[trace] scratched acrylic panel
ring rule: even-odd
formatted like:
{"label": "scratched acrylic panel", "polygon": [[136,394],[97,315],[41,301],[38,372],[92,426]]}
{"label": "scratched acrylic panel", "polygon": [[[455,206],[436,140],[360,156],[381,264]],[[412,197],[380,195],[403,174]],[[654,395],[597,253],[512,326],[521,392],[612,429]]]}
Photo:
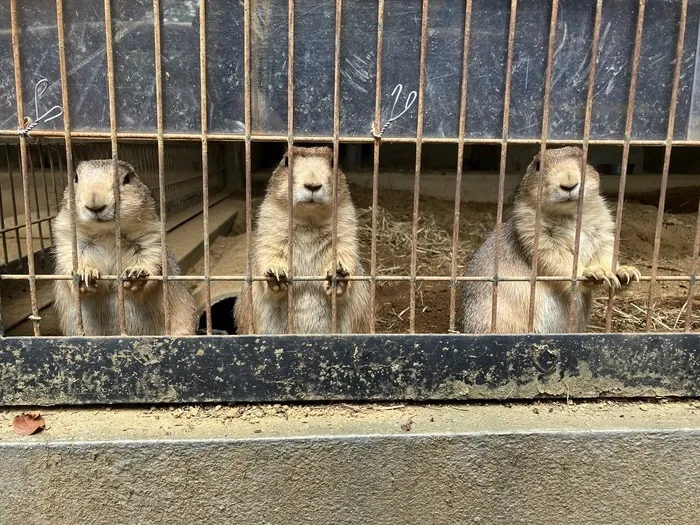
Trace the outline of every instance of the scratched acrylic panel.
{"label": "scratched acrylic panel", "polygon": [[145,0],[112,0],[112,26],[114,48],[116,114],[119,131],[155,131],[156,123],[155,92],[155,69],[152,2]]}
{"label": "scratched acrylic panel", "polygon": [[[340,118],[341,134],[353,136],[368,136],[374,119],[375,107],[375,96],[377,41],[377,25],[378,7],[377,2],[368,2],[364,0],[343,0],[340,69],[341,79]],[[352,30],[361,27],[362,31]]]}
{"label": "scratched acrylic panel", "polygon": [[16,102],[14,84],[10,15],[9,0],[0,0],[0,129],[13,129],[17,127]]}
{"label": "scratched acrylic panel", "polygon": [[244,133],[244,20],[243,3],[226,0],[208,0],[207,5],[207,58],[208,124],[211,132]]}
{"label": "scratched acrylic panel", "polygon": [[[66,62],[68,77],[68,93],[71,109],[71,129],[98,131],[109,129],[109,104],[107,84],[107,67],[103,4],[86,0],[64,0],[64,23]],[[60,82],[60,76],[55,80]]]}
{"label": "scratched acrylic panel", "polygon": [[[40,98],[39,110],[41,114],[54,105],[60,105],[61,97],[57,40],[55,3],[17,2],[18,22],[20,26],[19,42],[22,77],[22,91],[24,99],[24,112],[27,117],[35,118],[35,86],[42,78],[46,78],[49,82],[46,90]],[[60,129],[63,121],[59,118],[43,124],[44,129]],[[12,69],[3,70],[5,78],[14,81],[14,74]],[[16,129],[17,125],[16,119],[9,128]],[[9,53],[13,52],[10,46]]]}
{"label": "scratched acrylic panel", "polygon": [[195,0],[165,0],[161,4],[163,22],[162,27],[162,62],[163,78],[164,124],[166,132],[199,132],[201,124],[199,36],[199,3]]}

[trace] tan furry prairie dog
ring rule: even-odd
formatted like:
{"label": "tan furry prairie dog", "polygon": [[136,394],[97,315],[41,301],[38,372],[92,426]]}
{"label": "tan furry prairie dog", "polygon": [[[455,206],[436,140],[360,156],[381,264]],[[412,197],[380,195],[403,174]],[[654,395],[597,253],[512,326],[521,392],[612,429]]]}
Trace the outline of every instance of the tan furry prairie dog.
{"label": "tan furry prairie dog", "polygon": [[[85,334],[89,336],[120,334],[116,281],[97,280],[102,275],[115,275],[117,257],[121,257],[123,280],[126,329],[128,335],[164,335],[164,311],[162,281],[146,280],[142,277],[162,275],[162,261],[160,227],[154,201],[146,185],[140,181],[131,165],[121,161],[117,163],[120,191],[121,255],[115,252],[115,203],[113,187],[113,164],[111,160],[93,160],[79,163],[74,175],[78,264],[82,312]],[[172,336],[194,334],[197,321],[194,301],[185,282],[171,281],[168,286]],[[72,274],[71,203],[66,189],[61,209],[53,223],[56,274]],[[55,296],[55,307],[64,335],[77,335],[77,311],[71,281],[57,281],[54,286]],[[168,250],[168,275],[180,275],[180,270],[172,252]]]}
{"label": "tan furry prairie dog", "polygon": [[[345,175],[338,170],[339,184],[337,190],[337,267],[333,267],[332,254],[334,180],[331,150],[326,147],[293,147],[293,265],[291,275],[328,277],[326,281],[293,281],[294,332],[302,334],[322,334],[331,332],[331,293],[337,294],[337,332],[342,333],[359,333],[368,331],[370,284],[365,281],[337,281],[337,286],[332,286],[331,276],[343,277],[365,275],[359,255],[356,211],[350,197]],[[253,275],[267,275],[267,282],[255,281],[252,286],[253,316],[253,331],[262,334],[288,333],[288,315],[287,282],[290,240],[288,234],[288,158],[286,153],[269,181],[266,196],[260,208],[251,246]],[[247,333],[249,324],[250,287],[245,283],[240,298],[236,303],[234,314],[238,333]]]}
{"label": "tan furry prairie dog", "polygon": [[[531,276],[539,171],[543,169],[543,183],[538,252],[538,276],[566,276],[572,273],[577,211],[581,179],[582,150],[576,146],[546,150],[543,160],[537,154],[529,166],[516,195],[512,217],[502,224],[502,237],[499,260],[499,276]],[[604,283],[614,289],[623,288],[640,277],[638,270],[630,266],[618,266],[614,274],[611,267],[614,238],[614,225],[610,210],[599,192],[599,174],[587,164],[583,199],[578,274],[588,280],[577,287],[577,295],[574,331],[585,332],[589,320],[594,287]],[[534,319],[534,333],[568,333],[571,283],[567,282],[538,282],[536,288]],[[530,282],[500,282],[498,286],[497,333],[523,333],[528,331],[528,316],[530,293]],[[465,282],[462,287],[463,329],[464,333],[487,333],[491,331],[492,307],[492,282]],[[465,276],[493,277],[496,234],[494,230],[468,264]]]}

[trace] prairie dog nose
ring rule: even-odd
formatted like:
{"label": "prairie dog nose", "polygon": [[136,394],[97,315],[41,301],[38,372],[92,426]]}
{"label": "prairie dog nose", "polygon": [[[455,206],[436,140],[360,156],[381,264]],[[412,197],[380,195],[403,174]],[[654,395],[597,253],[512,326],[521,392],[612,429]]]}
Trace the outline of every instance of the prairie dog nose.
{"label": "prairie dog nose", "polygon": [[312,192],[318,191],[322,186],[322,184],[304,184],[304,187],[308,190]]}
{"label": "prairie dog nose", "polygon": [[99,205],[86,205],[85,207],[89,210],[97,214],[98,214],[103,211],[108,207],[105,205],[97,206]]}
{"label": "prairie dog nose", "polygon": [[575,184],[569,185],[563,185],[565,184],[560,185],[560,188],[565,191],[568,192],[569,192],[575,189],[580,184],[576,183]]}

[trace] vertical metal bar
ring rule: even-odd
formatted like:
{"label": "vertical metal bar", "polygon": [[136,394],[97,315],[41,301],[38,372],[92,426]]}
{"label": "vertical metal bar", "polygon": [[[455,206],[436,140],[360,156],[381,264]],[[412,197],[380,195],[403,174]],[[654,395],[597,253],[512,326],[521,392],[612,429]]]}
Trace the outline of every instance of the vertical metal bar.
{"label": "vertical metal bar", "polygon": [[421,37],[420,54],[417,119],[415,173],[413,195],[413,212],[412,235],[411,264],[410,303],[409,333],[415,333],[416,307],[416,285],[417,263],[417,243],[419,212],[420,180],[421,170],[424,110],[426,57],[427,53],[428,19],[429,0],[423,0],[422,5]]}
{"label": "vertical metal bar", "polygon": [[[49,156],[49,165],[53,187],[54,201],[54,207],[58,210],[61,200],[62,187],[59,191],[59,186],[55,169],[53,158],[53,149],[50,145],[48,148]],[[60,151],[58,155],[60,158]]]}
{"label": "vertical metal bar", "polygon": [[[8,173],[10,185],[11,199],[14,223],[13,226],[18,227],[19,225],[17,206],[16,197],[16,193],[14,181],[14,176],[9,151],[9,145],[5,145],[5,154],[8,166]],[[18,260],[23,258],[19,235],[19,228],[17,228],[14,233],[15,237],[18,256]]]}
{"label": "vertical metal bar", "polygon": [[289,273],[287,294],[288,302],[287,306],[288,316],[288,333],[294,333],[294,294],[293,289],[294,283],[293,279],[294,271],[293,265],[294,259],[294,239],[293,216],[293,176],[294,106],[294,17],[295,4],[294,0],[288,0],[288,55],[287,59],[288,67],[288,98],[287,102],[288,122],[288,232],[289,245],[288,264]]}
{"label": "vertical metal bar", "polygon": [[497,332],[498,277],[500,256],[502,241],[502,228],[505,185],[505,175],[507,160],[507,153],[509,129],[509,120],[512,77],[512,65],[513,61],[515,32],[518,0],[511,0],[506,68],[505,74],[504,103],[501,145],[501,153],[499,171],[499,178],[496,221],[496,240],[494,250],[494,272],[492,294],[491,333]]}
{"label": "vertical metal bar", "polygon": [[[64,204],[69,206],[70,214],[73,290],[77,315],[77,332],[79,336],[85,335],[81,308],[81,299],[79,291],[78,262],[76,216],[74,179],[73,150],[71,131],[70,109],[68,91],[68,77],[65,50],[64,20],[63,11],[63,0],[56,0],[57,24],[59,55],[59,62],[62,92],[62,98],[66,159],[66,175],[65,182],[68,188],[68,202]],[[63,167],[62,156],[58,154],[59,169],[63,175]]]}
{"label": "vertical metal bar", "polygon": [[[3,252],[3,259],[6,266],[9,262],[9,257],[7,245],[7,234],[5,231],[5,215],[3,199],[3,194],[2,185],[0,182],[0,228],[2,232],[1,236]],[[0,324],[0,330],[2,329],[1,322]],[[9,162],[8,164],[8,174],[9,172]]]}
{"label": "vertical metal bar", "polygon": [[[335,32],[334,55],[334,86],[333,141],[333,174],[334,178],[333,195],[332,246],[332,254],[331,258],[332,264],[332,272],[338,267],[337,246],[337,237],[338,233],[337,228],[338,193],[339,177],[339,146],[340,124],[340,62],[341,40],[342,0],[336,0],[335,11]],[[331,296],[331,333],[337,333],[337,295],[334,287]],[[332,273],[333,284],[338,287],[335,273]],[[354,272],[354,268],[349,270]]]}
{"label": "vertical metal bar", "polygon": [[[48,181],[46,173],[45,165],[43,157],[43,149],[41,145],[38,146],[39,152],[39,156],[40,170],[44,186],[44,195],[46,203],[47,209],[47,217],[51,217],[51,206],[48,187]],[[52,242],[53,236],[52,221],[48,221],[49,235]],[[50,155],[50,148],[47,148],[49,152]]]}
{"label": "vertical metal bar", "polygon": [[153,0],[154,32],[154,56],[156,83],[156,106],[157,128],[157,161],[160,215],[161,259],[161,269],[163,282],[164,334],[169,335],[171,331],[171,313],[170,309],[168,275],[169,271],[166,236],[166,213],[164,144],[163,101],[162,66],[161,19],[160,0]]}
{"label": "vertical metal bar", "polygon": [[199,20],[200,96],[201,120],[201,137],[203,184],[203,216],[205,292],[206,327],[207,335],[211,335],[212,331],[210,266],[209,212],[209,188],[207,120],[207,70],[206,47],[206,0],[200,0]]}
{"label": "vertical metal bar", "polygon": [[679,82],[681,73],[687,14],[688,0],[682,0],[679,31],[676,51],[674,72],[669,113],[669,117],[666,141],[661,185],[653,250],[650,285],[646,321],[646,332],[651,331],[657,279],[660,246],[663,223],[664,210],[673,141]]}
{"label": "vertical metal bar", "polygon": [[375,333],[376,324],[377,252],[377,221],[379,174],[379,158],[381,139],[377,137],[381,126],[382,74],[383,50],[383,29],[385,5],[384,0],[378,0],[377,35],[376,65],[375,96],[374,136],[373,155],[372,199],[371,220],[370,277],[371,275],[369,333]]}
{"label": "vertical metal bar", "polygon": [[118,174],[118,152],[115,85],[114,74],[114,61],[111,7],[111,0],[104,0],[105,20],[105,31],[109,106],[111,149],[113,172],[113,188],[115,203],[115,249],[116,253],[117,295],[120,331],[122,335],[126,334],[126,322],[124,300],[124,294],[122,274],[122,252],[120,194],[120,180]]}
{"label": "vertical metal bar", "polygon": [[[25,234],[29,280],[30,296],[32,314],[30,318],[33,324],[34,336],[40,336],[40,321],[36,290],[36,279],[31,219],[30,184],[26,135],[20,134],[20,151],[23,187],[23,193],[25,224]],[[19,42],[19,31],[17,7],[17,0],[11,0],[10,5],[11,15],[12,37],[13,57],[18,123],[19,128],[24,128],[24,109]],[[16,233],[19,237],[19,229]]]}
{"label": "vertical metal bar", "polygon": [[[627,172],[629,156],[631,135],[633,122],[638,74],[642,40],[646,0],[639,0],[635,39],[632,62],[632,66],[627,108],[620,181],[616,214],[615,233],[612,260],[612,271],[616,272],[619,256],[619,249]],[[606,315],[605,332],[611,332],[613,308],[615,293],[611,288],[609,294]]]}
{"label": "vertical metal bar", "polygon": [[[39,194],[37,186],[37,179],[34,168],[31,151],[28,148],[27,153],[30,175],[30,179],[32,182],[32,187],[36,209],[37,223],[40,245],[42,252],[46,251],[45,250],[44,240],[39,198]],[[33,226],[26,234],[33,236]],[[30,215],[30,225],[32,220]]]}
{"label": "vertical metal bar", "polygon": [[459,239],[462,183],[464,150],[464,139],[466,119],[468,70],[469,60],[471,28],[472,0],[466,0],[465,13],[463,51],[460,104],[459,125],[459,135],[455,192],[455,201],[452,246],[451,274],[452,280],[450,288],[450,304],[449,331],[453,333],[456,329],[457,264],[459,245]]}
{"label": "vertical metal bar", "polygon": [[548,137],[549,119],[549,106],[552,83],[551,81],[554,55],[554,47],[556,40],[556,27],[559,3],[559,0],[553,0],[552,5],[550,24],[548,48],[548,55],[545,76],[545,88],[543,102],[542,132],[540,153],[541,165],[542,169],[539,171],[533,245],[530,298],[529,304],[528,325],[528,332],[532,332],[534,328],[535,304],[536,287],[538,268],[538,254],[540,231],[541,207],[543,184],[544,156],[546,149],[546,142]]}
{"label": "vertical metal bar", "polygon": [[602,6],[603,0],[597,0],[593,36],[586,103],[585,110],[582,149],[583,153],[581,165],[581,178],[577,208],[577,216],[574,243],[571,288],[571,294],[569,302],[569,314],[568,331],[572,333],[574,329],[578,284],[577,278],[578,272],[583,205],[586,178],[592,111],[592,107],[600,39],[600,29],[602,17]]}
{"label": "vertical metal bar", "polygon": [[689,332],[692,325],[692,314],[695,288],[697,281],[697,275],[698,259],[700,251],[700,202],[699,204],[696,222],[696,232],[694,241],[688,292],[685,321],[684,332]]}
{"label": "vertical metal bar", "polygon": [[246,221],[246,244],[247,250],[246,273],[249,297],[248,306],[248,322],[247,333],[252,334],[254,330],[253,318],[254,319],[253,307],[252,252],[253,240],[252,233],[253,229],[252,218],[252,186],[251,153],[251,82],[250,73],[251,66],[250,62],[251,48],[251,25],[250,0],[244,0],[244,115],[245,137],[245,199]]}

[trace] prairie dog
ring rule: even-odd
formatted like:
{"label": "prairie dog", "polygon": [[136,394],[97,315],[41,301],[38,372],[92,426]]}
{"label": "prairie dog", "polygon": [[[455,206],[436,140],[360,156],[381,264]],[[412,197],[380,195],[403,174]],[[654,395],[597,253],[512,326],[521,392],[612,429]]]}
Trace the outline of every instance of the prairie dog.
{"label": "prairie dog", "polygon": [[[85,334],[89,336],[120,334],[117,295],[117,281],[98,281],[100,275],[115,275],[117,257],[121,257],[122,264],[126,329],[128,335],[164,335],[164,313],[162,281],[145,281],[143,277],[160,275],[162,271],[160,227],[154,201],[146,185],[139,180],[132,166],[122,161],[117,162],[120,190],[121,255],[115,251],[115,204],[113,188],[113,165],[111,160],[92,160],[79,163],[75,172],[75,194],[79,289]],[[173,281],[168,286],[172,336],[194,334],[197,322],[194,301],[185,282]],[[71,203],[66,189],[61,209],[54,221],[53,228],[56,273],[61,274],[72,274]],[[54,285],[55,307],[64,335],[77,335],[77,320],[72,281],[56,281]],[[172,252],[168,250],[168,275],[180,275],[180,270]]]}
{"label": "prairie dog", "polygon": [[[512,217],[502,224],[502,237],[499,261],[499,276],[530,276],[534,240],[539,170],[543,169],[543,180],[538,251],[538,276],[571,276],[583,151],[578,146],[546,150],[543,160],[537,154],[529,165],[516,195]],[[604,283],[614,289],[621,289],[640,277],[638,270],[630,266],[619,266],[614,274],[611,267],[614,238],[614,225],[610,210],[599,192],[599,174],[587,164],[583,201],[578,270],[580,276],[588,279],[578,285],[574,328],[575,332],[585,332],[589,320],[594,286]],[[567,333],[569,325],[570,282],[538,282],[536,286],[534,328],[535,333]],[[530,293],[530,282],[500,282],[498,286],[497,333],[527,333]],[[491,331],[492,286],[491,282],[464,282],[462,304],[463,332],[468,333],[487,333]],[[465,275],[493,277],[496,234],[494,230],[469,263]]]}
{"label": "prairie dog", "polygon": [[[365,275],[359,256],[356,212],[350,197],[344,174],[338,170],[339,184],[337,190],[337,268],[332,268],[333,202],[333,187],[335,183],[331,161],[331,150],[326,147],[294,147],[293,152],[293,275],[328,276],[326,281],[298,281],[293,283],[294,301],[294,332],[302,334],[322,334],[331,332],[331,293],[337,293],[337,332],[342,333],[355,333],[368,331],[368,320],[370,283],[365,281],[337,281],[337,286],[332,286],[331,276]],[[260,207],[252,248],[252,270],[254,275],[267,275],[267,282],[255,281],[252,286],[253,328],[256,334],[288,333],[287,296],[288,257],[290,242],[288,235],[288,178],[287,155],[286,153],[269,181],[265,198]],[[244,283],[240,298],[236,303],[234,314],[239,333],[247,333],[249,321],[250,287]]]}

